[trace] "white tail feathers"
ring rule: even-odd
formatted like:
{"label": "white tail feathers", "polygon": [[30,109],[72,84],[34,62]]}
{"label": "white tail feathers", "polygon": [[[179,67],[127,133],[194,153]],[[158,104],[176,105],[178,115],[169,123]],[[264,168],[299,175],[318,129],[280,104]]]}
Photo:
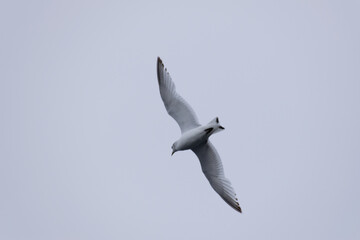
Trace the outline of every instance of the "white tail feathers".
{"label": "white tail feathers", "polygon": [[221,126],[219,122],[219,118],[217,117],[215,118],[208,123],[209,127],[212,129],[211,134],[224,130],[225,128]]}
{"label": "white tail feathers", "polygon": [[219,118],[217,117],[215,118],[208,123],[209,124],[219,124]]}

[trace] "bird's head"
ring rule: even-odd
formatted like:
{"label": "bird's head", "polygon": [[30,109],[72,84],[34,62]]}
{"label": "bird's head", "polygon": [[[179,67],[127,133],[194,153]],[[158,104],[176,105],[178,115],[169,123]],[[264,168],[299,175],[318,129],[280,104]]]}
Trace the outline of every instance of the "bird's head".
{"label": "bird's head", "polygon": [[171,149],[172,147],[172,152],[171,156],[176,152],[179,150],[176,148],[177,143],[176,145],[176,141],[172,146]]}

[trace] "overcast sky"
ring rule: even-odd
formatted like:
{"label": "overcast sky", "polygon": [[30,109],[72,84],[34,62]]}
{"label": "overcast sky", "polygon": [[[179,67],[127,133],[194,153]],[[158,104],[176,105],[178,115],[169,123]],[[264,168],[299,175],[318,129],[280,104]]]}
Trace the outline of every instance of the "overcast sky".
{"label": "overcast sky", "polygon": [[[360,239],[360,1],[223,1],[219,2],[169,1],[0,1],[0,238],[9,240],[146,239],[251,239],[287,239]],[[203,124],[218,116],[226,130],[211,137],[223,161],[225,172],[237,193],[243,214],[234,211],[215,193],[202,173],[196,156],[191,152],[179,152],[170,158],[172,143],[180,137],[180,131],[175,121],[167,114],[160,97],[156,77],[156,56],[161,57],[176,84],[178,92],[192,105]]]}

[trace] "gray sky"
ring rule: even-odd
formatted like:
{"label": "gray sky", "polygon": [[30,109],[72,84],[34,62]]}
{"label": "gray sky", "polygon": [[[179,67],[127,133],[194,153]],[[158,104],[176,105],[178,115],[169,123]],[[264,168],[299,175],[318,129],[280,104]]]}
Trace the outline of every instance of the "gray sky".
{"label": "gray sky", "polygon": [[[177,3],[144,1],[0,1],[0,9],[0,239],[51,239],[251,239],[360,239],[360,27],[360,1],[224,1],[220,3],[183,1]],[[180,152],[170,157],[172,143],[181,135],[176,122],[167,115],[159,94],[155,70],[157,56],[161,57],[170,72],[180,94],[193,106],[203,124],[218,116],[226,130],[212,137],[222,159],[226,173],[238,195],[244,214],[236,213],[213,191],[202,173],[196,156],[191,152]]]}

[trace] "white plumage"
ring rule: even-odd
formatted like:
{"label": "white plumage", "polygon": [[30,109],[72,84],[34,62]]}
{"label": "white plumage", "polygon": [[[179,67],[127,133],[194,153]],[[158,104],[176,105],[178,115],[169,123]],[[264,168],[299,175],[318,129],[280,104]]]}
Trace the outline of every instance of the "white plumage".
{"label": "white plumage", "polygon": [[173,153],[177,151],[191,149],[196,154],[200,161],[202,170],[210,184],[223,200],[236,210],[240,212],[242,211],[237,200],[238,200],[229,180],[225,177],[221,159],[215,148],[208,139],[212,134],[224,129],[219,123],[218,117],[207,124],[201,126],[195,113],[191,107],[176,91],[175,85],[172,80],[169,74],[165,68],[160,58],[157,59],[157,72],[160,94],[168,114],[174,118],[179,125],[181,130],[182,136],[172,145]]}

